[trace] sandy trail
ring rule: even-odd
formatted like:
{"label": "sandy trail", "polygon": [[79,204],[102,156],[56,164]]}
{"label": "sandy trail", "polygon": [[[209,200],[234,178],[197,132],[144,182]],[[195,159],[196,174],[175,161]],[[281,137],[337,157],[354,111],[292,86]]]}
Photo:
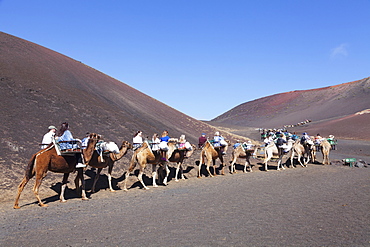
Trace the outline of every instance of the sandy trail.
{"label": "sandy trail", "polygon": [[63,204],[56,201],[50,202],[48,208],[41,208],[34,204],[23,204],[20,210],[11,209],[12,204],[3,205],[0,215],[2,228],[0,235],[0,246],[35,246],[44,245],[65,246],[141,246],[145,245],[156,246],[170,245],[175,246],[358,246],[370,245],[370,217],[369,213],[370,197],[370,169],[333,166],[311,165],[307,168],[288,169],[284,171],[256,172],[246,174],[240,173],[233,175],[199,179],[193,178],[178,183],[172,182],[167,186],[145,191],[136,187],[127,192],[121,191],[114,193],[103,191],[92,195],[92,199],[88,201],[73,199]]}

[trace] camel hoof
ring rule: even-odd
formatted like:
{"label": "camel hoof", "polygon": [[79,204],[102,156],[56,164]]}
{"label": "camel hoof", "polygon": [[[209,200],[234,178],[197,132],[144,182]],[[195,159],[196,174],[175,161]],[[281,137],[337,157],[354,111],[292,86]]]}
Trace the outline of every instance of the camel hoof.
{"label": "camel hoof", "polygon": [[123,191],[128,191],[128,189],[126,188],[124,188]]}
{"label": "camel hoof", "polygon": [[179,182],[178,178],[177,180],[176,178],[175,182]]}
{"label": "camel hoof", "polygon": [[116,190],[110,190],[110,192],[116,192]]}
{"label": "camel hoof", "polygon": [[46,204],[40,204],[41,207],[48,207],[48,205]]}
{"label": "camel hoof", "polygon": [[66,200],[60,200],[61,203],[66,203],[68,201]]}
{"label": "camel hoof", "polygon": [[[149,188],[148,187],[144,187],[144,190],[149,190]],[[152,186],[155,187],[156,187],[156,186]],[[157,186],[157,187],[158,187],[159,186]]]}
{"label": "camel hoof", "polygon": [[81,199],[86,201],[89,200],[87,197],[83,197],[85,198],[81,198]]}
{"label": "camel hoof", "polygon": [[14,205],[13,208],[16,209],[20,209],[20,206],[16,205]]}
{"label": "camel hoof", "polygon": [[197,178],[203,178],[201,176],[197,176]]}

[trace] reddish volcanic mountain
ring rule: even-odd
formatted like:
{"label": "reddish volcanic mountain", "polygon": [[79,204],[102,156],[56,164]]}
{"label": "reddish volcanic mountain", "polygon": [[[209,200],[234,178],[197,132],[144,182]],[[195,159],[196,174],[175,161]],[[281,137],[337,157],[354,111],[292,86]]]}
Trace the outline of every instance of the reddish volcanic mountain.
{"label": "reddish volcanic mountain", "polygon": [[354,115],[356,113],[370,108],[370,78],[366,78],[361,80],[328,87],[310,90],[304,90],[282,93],[262,98],[241,104],[212,120],[210,124],[217,125],[238,127],[280,128],[286,125],[293,125],[308,119],[313,122],[290,129],[292,131],[302,131],[309,130],[314,134],[323,132],[322,135],[335,133],[337,137],[369,140],[370,138],[362,133],[368,133],[369,127],[370,114]]}
{"label": "reddish volcanic mountain", "polygon": [[[2,168],[0,189],[7,189],[20,182],[23,173],[28,160],[32,154],[39,150],[38,146],[49,125],[55,125],[59,127],[62,122],[67,121],[75,138],[83,138],[86,132],[93,132],[101,134],[106,141],[115,141],[118,145],[124,140],[132,142],[132,135],[138,130],[142,130],[145,136],[151,136],[155,133],[160,133],[164,130],[168,130],[171,137],[178,137],[182,134],[186,135],[188,142],[197,143],[198,137],[203,131],[210,135],[216,131],[214,127],[190,117],[84,64],[49,49],[7,34],[0,32],[0,102],[1,128],[0,163]],[[236,138],[233,134],[223,133],[231,141]],[[127,159],[122,162],[127,163]]]}

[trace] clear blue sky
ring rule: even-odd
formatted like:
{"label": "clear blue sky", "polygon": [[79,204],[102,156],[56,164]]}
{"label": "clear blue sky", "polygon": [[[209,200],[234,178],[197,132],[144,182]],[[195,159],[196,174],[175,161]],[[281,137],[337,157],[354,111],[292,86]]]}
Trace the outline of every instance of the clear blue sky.
{"label": "clear blue sky", "polygon": [[271,0],[250,1],[246,0],[80,0],[54,1],[50,0],[0,0],[0,30],[54,50],[86,64],[137,89],[142,92],[182,112],[200,120],[209,120],[242,103],[273,94],[290,91],[316,88],[339,84],[365,78],[370,76],[370,0],[287,0],[283,1]]}

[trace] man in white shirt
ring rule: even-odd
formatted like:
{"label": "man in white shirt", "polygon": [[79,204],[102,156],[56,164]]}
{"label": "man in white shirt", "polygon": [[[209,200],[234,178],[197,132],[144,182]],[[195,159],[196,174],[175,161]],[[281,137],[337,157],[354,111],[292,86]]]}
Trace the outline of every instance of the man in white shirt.
{"label": "man in white shirt", "polygon": [[48,127],[49,131],[43,136],[42,143],[40,146],[41,149],[43,149],[47,147],[51,142],[52,144],[57,128],[54,126],[50,126]]}

